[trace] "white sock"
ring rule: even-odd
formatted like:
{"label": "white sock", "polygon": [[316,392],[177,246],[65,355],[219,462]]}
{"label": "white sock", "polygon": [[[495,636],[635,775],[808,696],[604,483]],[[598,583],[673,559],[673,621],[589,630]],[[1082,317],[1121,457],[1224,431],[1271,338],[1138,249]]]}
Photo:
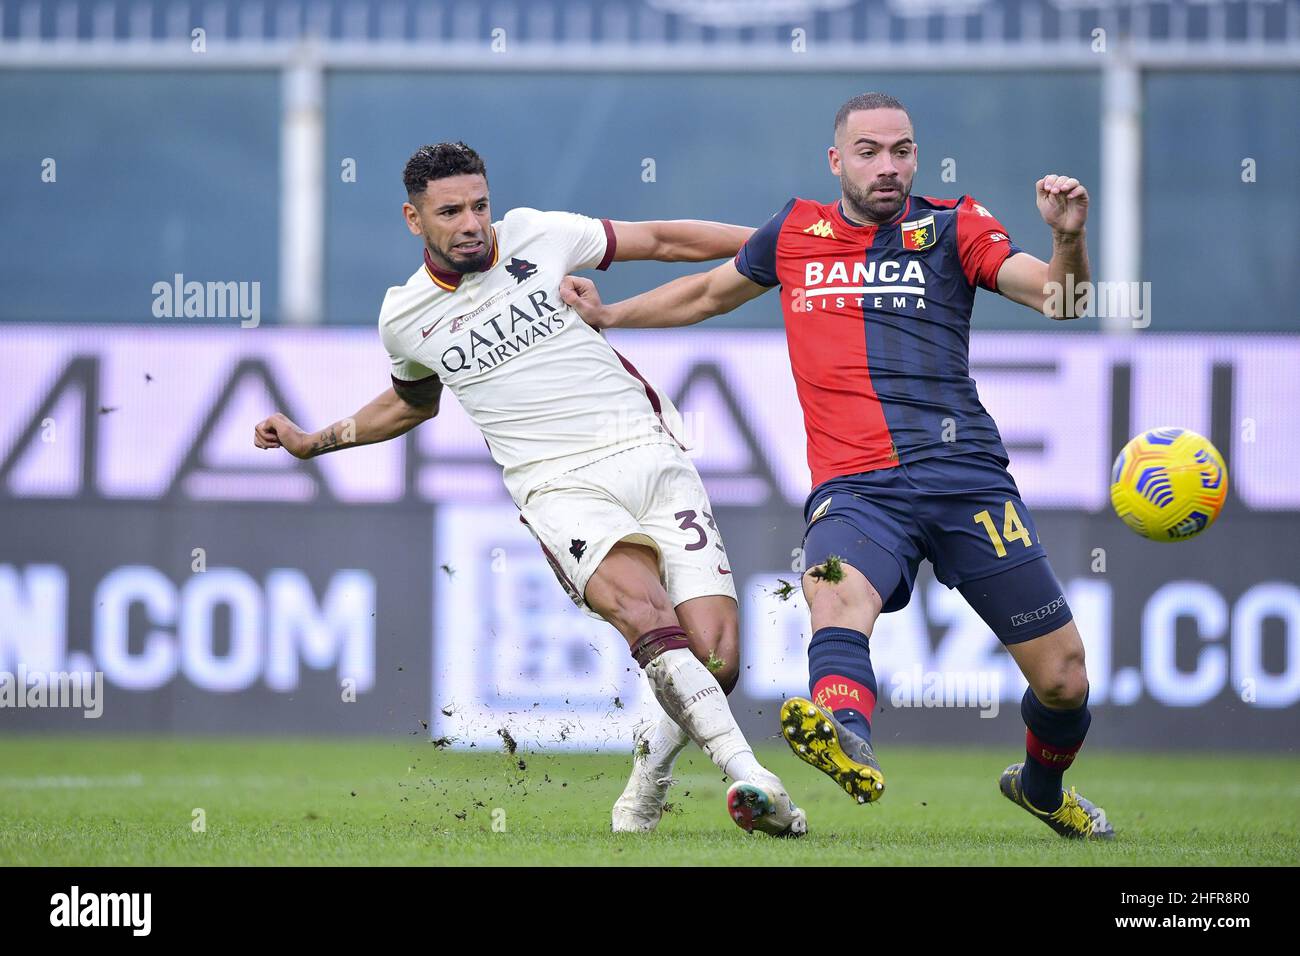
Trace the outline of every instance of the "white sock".
{"label": "white sock", "polygon": [[675,761],[680,753],[690,741],[688,734],[665,712],[659,707],[659,715],[653,726],[643,739],[647,745],[648,752],[645,757],[647,764],[647,769],[656,780],[671,776]]}
{"label": "white sock", "polygon": [[752,750],[736,723],[720,685],[709,670],[685,647],[663,652],[645,668],[656,698],[667,713],[710,758],[719,769],[733,780],[754,780],[772,776],[756,760]]}

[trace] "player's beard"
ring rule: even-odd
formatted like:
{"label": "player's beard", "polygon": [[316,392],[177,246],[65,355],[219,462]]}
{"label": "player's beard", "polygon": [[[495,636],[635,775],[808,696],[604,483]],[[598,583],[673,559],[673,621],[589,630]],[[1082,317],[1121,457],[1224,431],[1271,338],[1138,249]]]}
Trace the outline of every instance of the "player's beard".
{"label": "player's beard", "polygon": [[[483,271],[489,264],[493,251],[492,238],[488,235],[485,239],[483,252],[471,258],[454,257],[454,249],[444,250],[439,249],[437,258],[446,262],[450,267],[450,271],[465,274]],[[426,237],[426,245],[431,251],[438,248],[432,240]]]}
{"label": "player's beard", "polygon": [[888,181],[899,191],[896,195],[886,198],[876,198],[875,189],[885,183],[877,182],[864,189],[843,176],[841,182],[844,196],[848,203],[850,213],[856,211],[874,223],[884,223],[895,217],[903,207],[910,193],[910,183],[905,185],[899,180]]}
{"label": "player's beard", "polygon": [[483,271],[488,265],[492,252],[490,240],[486,245],[484,252],[471,259],[451,260],[454,270],[463,274]]}

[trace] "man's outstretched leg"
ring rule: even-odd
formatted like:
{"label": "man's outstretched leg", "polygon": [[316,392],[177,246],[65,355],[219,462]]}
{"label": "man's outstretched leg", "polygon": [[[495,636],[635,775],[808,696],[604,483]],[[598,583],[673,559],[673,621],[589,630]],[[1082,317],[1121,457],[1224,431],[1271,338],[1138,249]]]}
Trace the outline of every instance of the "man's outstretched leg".
{"label": "man's outstretched leg", "polygon": [[1003,773],[999,783],[1003,794],[1042,820],[1061,836],[1076,839],[1112,839],[1115,833],[1104,812],[1071,788],[1065,791],[1062,776],[1071,765],[1083,743],[1092,718],[1087,708],[1088,688],[1082,640],[1072,620],[1061,628],[1024,643],[1008,647],[1030,684],[1022,699],[1021,713],[1026,725],[1026,761],[1009,766]]}
{"label": "man's outstretched leg", "polygon": [[[633,768],[625,789],[616,802],[612,814],[612,829],[616,832],[648,832],[658,825],[671,783],[675,760],[690,740],[685,731],[661,708],[656,708],[658,715],[638,726],[634,739]],[[694,655],[715,677],[724,693],[729,694],[736,684],[739,671],[739,643],[737,605],[734,599],[725,595],[708,595],[684,601],[674,609]]]}
{"label": "man's outstretched leg", "polygon": [[816,487],[805,503],[806,526],[803,553],[807,569],[801,583],[811,614],[813,634],[809,647],[810,700],[791,698],[782,708],[782,732],[797,757],[829,775],[856,803],[871,804],[884,793],[885,780],[869,740],[877,687],[870,655],[870,638],[879,615],[907,605],[922,553],[923,537],[915,526],[915,489],[900,468],[882,468],[825,481]]}
{"label": "man's outstretched leg", "polygon": [[[962,594],[1003,642],[1029,683],[1022,700],[1021,711],[1026,727],[1025,759],[1006,768],[998,782],[1003,795],[1044,822],[1061,836],[1077,839],[1112,839],[1114,831],[1104,812],[1071,788],[1065,791],[1062,780],[1082,746],[1091,722],[1083,643],[1059,584],[1045,556],[997,574],[958,585]],[[1026,608],[1036,609],[1032,618],[1023,612]]]}
{"label": "man's outstretched leg", "polygon": [[800,836],[807,830],[804,812],[794,807],[778,778],[760,765],[732,716],[722,689],[712,672],[691,653],[687,634],[678,619],[659,576],[657,556],[651,547],[623,542],[611,549],[586,585],[585,603],[618,629],[628,641],[635,659],[646,672],[655,696],[666,713],[699,745],[722,772],[736,781],[728,793],[729,810],[741,828],[779,835]]}
{"label": "man's outstretched leg", "polygon": [[[871,803],[883,795],[885,780],[870,744],[871,720],[878,688],[870,659],[869,637],[883,602],[876,588],[860,570],[834,554],[804,574],[804,593],[811,611],[813,634],[808,651],[810,699],[792,698],[786,701],[781,710],[782,733],[796,756],[830,776],[843,790],[860,803]],[[900,578],[895,559],[872,542],[859,540],[854,551],[860,563],[871,563],[871,549],[878,552],[883,575],[872,570],[879,580]]]}

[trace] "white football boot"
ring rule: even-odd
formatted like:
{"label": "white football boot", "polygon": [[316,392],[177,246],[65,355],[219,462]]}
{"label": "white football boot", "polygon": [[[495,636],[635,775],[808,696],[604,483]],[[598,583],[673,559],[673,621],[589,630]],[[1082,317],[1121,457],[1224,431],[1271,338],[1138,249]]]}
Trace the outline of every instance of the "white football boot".
{"label": "white football boot", "polygon": [[799,838],[807,833],[807,821],[805,812],[794,805],[779,779],[770,773],[750,780],[734,782],[727,792],[727,809],[734,821],[747,832],[759,831],[775,837]]}
{"label": "white football boot", "polygon": [[[685,733],[678,730],[678,740],[662,741],[662,733],[655,735],[656,722],[648,720],[638,724],[634,736],[633,766],[627,785],[613,807],[611,828],[614,833],[652,832],[660,822],[669,789],[674,781],[671,775],[673,761],[689,740]],[[652,753],[651,738],[659,739],[661,753]]]}

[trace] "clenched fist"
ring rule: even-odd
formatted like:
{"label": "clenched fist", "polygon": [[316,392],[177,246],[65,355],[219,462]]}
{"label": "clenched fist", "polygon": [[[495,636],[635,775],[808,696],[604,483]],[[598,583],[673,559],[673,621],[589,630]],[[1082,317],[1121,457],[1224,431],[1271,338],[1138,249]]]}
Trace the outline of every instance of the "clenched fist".
{"label": "clenched fist", "polygon": [[573,308],[586,323],[594,328],[599,329],[606,327],[605,310],[594,282],[588,278],[569,275],[563,278],[560,287],[560,297],[564,303]]}
{"label": "clenched fist", "polygon": [[1087,216],[1089,198],[1087,191],[1076,178],[1050,173],[1035,183],[1037,206],[1043,219],[1056,235],[1067,237],[1077,236],[1083,229]]}
{"label": "clenched fist", "polygon": [[311,457],[311,440],[309,435],[304,432],[282,413],[275,413],[258,424],[255,428],[254,442],[257,447],[265,449],[283,448],[296,458],[303,459]]}

